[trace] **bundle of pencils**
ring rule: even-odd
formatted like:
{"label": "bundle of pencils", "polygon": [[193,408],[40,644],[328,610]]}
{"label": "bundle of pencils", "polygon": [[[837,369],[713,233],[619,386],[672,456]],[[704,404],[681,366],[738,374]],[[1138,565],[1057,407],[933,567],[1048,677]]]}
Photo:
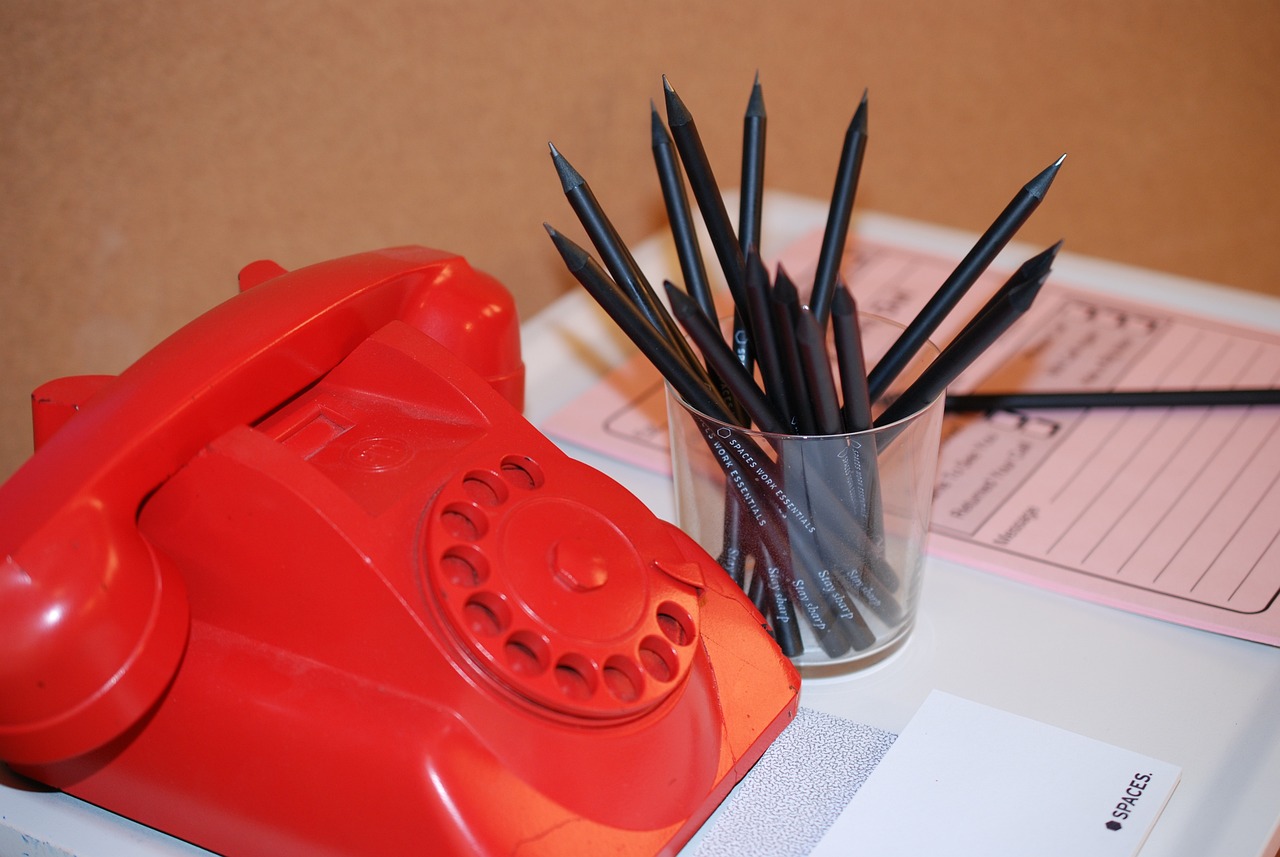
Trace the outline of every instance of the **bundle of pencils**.
{"label": "bundle of pencils", "polygon": [[[1028,259],[921,373],[891,399],[885,395],[933,333],[1040,203],[1064,160],[1060,158],[1022,187],[869,374],[865,367],[857,305],[840,272],[868,136],[866,92],[856,108],[843,141],[815,275],[806,300],[781,266],[771,275],[760,256],[766,119],[761,83],[756,76],[744,115],[740,204],[735,230],[691,113],[664,76],[666,124],[651,104],[652,149],[684,284],[663,283],[664,301],[646,278],[583,177],[552,144],[550,153],[564,192],[601,261],[548,224],[546,228],[571,273],[658,369],[675,393],[701,418],[701,435],[722,468],[745,478],[729,479],[725,494],[725,538],[719,561],[759,605],[784,652],[797,656],[802,647],[795,616],[803,616],[828,657],[866,649],[877,639],[862,615],[868,610],[891,628],[904,612],[895,599],[900,576],[885,559],[876,498],[876,459],[894,439],[896,426],[940,397],[948,384],[1028,309],[1047,276],[1061,242]],[[851,482],[787,452],[786,437],[843,436],[875,428],[878,447],[857,461],[859,484],[871,489],[853,492]],[[732,301],[732,330],[723,335],[686,188],[691,192]],[[726,443],[716,424],[755,428],[764,434]],[[827,343],[834,343],[834,370]]]}

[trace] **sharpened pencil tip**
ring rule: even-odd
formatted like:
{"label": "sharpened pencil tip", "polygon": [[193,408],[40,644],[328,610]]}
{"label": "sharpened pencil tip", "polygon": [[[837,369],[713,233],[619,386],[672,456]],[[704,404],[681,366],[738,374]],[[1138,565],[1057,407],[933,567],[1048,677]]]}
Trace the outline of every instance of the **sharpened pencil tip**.
{"label": "sharpened pencil tip", "polygon": [[1063,243],[1060,239],[1058,242],[1026,260],[1018,269],[1008,282],[1009,291],[1006,296],[1009,303],[1020,311],[1024,311],[1029,308],[1052,270],[1052,264]]}
{"label": "sharpened pencil tip", "polygon": [[856,310],[856,303],[851,293],[842,280],[838,280],[837,285],[832,302],[832,312],[833,316],[852,316]]}
{"label": "sharpened pencil tip", "polygon": [[671,145],[671,140],[657,108],[651,99],[651,145],[654,147]]}
{"label": "sharpened pencil tip", "polygon": [[578,172],[563,156],[552,143],[549,143],[551,156],[561,182],[563,190],[567,193],[586,184],[585,180]]}
{"label": "sharpened pencil tip", "polygon": [[1037,271],[1041,269],[1046,269],[1051,266],[1064,242],[1061,238],[1056,243],[1048,247],[1026,261],[1021,267],[1030,271]]}
{"label": "sharpened pencil tip", "polygon": [[766,114],[761,85],[757,74],[756,82],[753,85],[745,113],[746,118],[765,118]]}
{"label": "sharpened pencil tip", "polygon": [[549,224],[544,222],[544,226],[565,263],[571,273],[577,273],[587,264],[589,257],[585,250],[557,231]]}
{"label": "sharpened pencil tip", "polygon": [[664,279],[664,288],[672,314],[683,326],[688,318],[693,314],[700,314],[701,310],[691,296],[686,293],[670,279]]}
{"label": "sharpened pencil tip", "polygon": [[680,97],[671,85],[668,79],[663,74],[664,91],[668,123],[673,129],[689,124],[692,120],[692,116]]}
{"label": "sharpened pencil tip", "polygon": [[778,303],[799,305],[798,289],[780,262],[777,267],[774,286],[771,292],[771,298]]}
{"label": "sharpened pencil tip", "polygon": [[1043,198],[1047,192],[1067,155],[1063,154],[1052,164],[1047,167],[1023,187],[1026,192],[1038,198]]}
{"label": "sharpened pencil tip", "polygon": [[795,332],[796,338],[799,343],[817,348],[823,347],[825,340],[825,336],[817,319],[809,308],[805,307],[799,310]]}
{"label": "sharpened pencil tip", "polygon": [[1033,276],[1050,267],[1063,243],[1060,239],[1057,243],[1041,251],[1025,261],[1019,268],[1020,273]]}
{"label": "sharpened pencil tip", "polygon": [[1028,310],[1034,302],[1050,273],[1050,269],[1046,268],[1044,271],[1025,284],[1023,288],[1019,289],[1016,294],[1011,296],[1011,303],[1022,312]]}

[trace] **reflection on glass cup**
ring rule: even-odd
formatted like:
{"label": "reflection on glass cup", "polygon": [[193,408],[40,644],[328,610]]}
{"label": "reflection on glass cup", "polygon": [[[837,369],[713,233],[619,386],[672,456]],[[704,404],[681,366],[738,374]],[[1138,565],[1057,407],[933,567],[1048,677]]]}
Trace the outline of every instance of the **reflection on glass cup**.
{"label": "reflection on glass cup", "polygon": [[[864,668],[897,650],[906,640],[917,612],[943,413],[943,397],[898,422],[869,430],[829,436],[774,434],[725,423],[694,410],[668,387],[667,400],[678,525],[719,561],[756,603],[783,651],[808,675],[834,674]],[[868,366],[895,340],[902,327],[871,315],[862,317],[862,331]],[[929,343],[881,400],[887,404],[913,380],[938,351]]]}

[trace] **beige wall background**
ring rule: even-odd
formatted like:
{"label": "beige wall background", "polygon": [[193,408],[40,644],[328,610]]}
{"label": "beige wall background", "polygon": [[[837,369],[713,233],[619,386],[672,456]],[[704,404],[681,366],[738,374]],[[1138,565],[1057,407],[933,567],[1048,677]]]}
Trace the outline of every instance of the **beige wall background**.
{"label": "beige wall background", "polygon": [[1070,154],[1052,193],[1020,237],[1041,245],[1065,236],[1068,250],[1279,295],[1275,251],[1280,231],[1280,5],[1273,0],[1021,2],[636,2],[476,3],[289,0],[206,2],[1,0],[0,16],[0,471],[4,478],[30,453],[28,391],[55,375],[118,371],[173,329],[234,293],[238,268],[262,257],[293,267],[376,247],[418,242],[459,252],[509,285],[526,317],[572,285],[540,225],[545,219],[579,235],[546,154],[551,139],[587,177],[625,237],[638,240],[661,225],[661,202],[648,144],[648,100],[661,101],[661,74],[667,74],[693,110],[719,174],[736,184],[742,113],[754,73],[760,71],[769,113],[768,186],[823,197],[829,195],[843,130],[865,86],[870,92],[871,135],[858,206],[980,232],[1020,184],[1064,151]]}

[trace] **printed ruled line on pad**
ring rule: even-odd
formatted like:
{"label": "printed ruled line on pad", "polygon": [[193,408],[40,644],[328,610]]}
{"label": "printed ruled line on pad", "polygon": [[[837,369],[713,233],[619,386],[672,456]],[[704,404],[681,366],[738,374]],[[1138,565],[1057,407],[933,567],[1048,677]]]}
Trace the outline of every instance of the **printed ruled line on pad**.
{"label": "printed ruled line on pad", "polygon": [[[1255,613],[1268,609],[1280,591],[1280,563],[1265,561],[1276,548],[1276,487],[1280,474],[1275,408],[1121,409],[1063,413],[1061,430],[1048,444],[1054,448],[1038,456],[1026,454],[1028,473],[1002,495],[992,491],[983,516],[958,534],[1048,562],[1150,591],[1238,612]],[[1280,378],[1280,345],[1249,340],[1229,331],[1178,323],[1144,328],[1153,335],[1142,347],[1120,348],[1114,339],[1076,335],[1073,355],[1088,366],[1087,345],[1131,356],[1130,366],[1116,366],[1116,386],[1239,386],[1249,382],[1273,386]],[[943,454],[944,462],[966,443],[999,447],[996,440],[952,435]],[[1007,505],[1034,510],[1034,522],[1023,518],[1013,533],[1007,523]],[[1066,317],[1088,322],[1089,315],[1067,313]],[[1015,442],[1024,449],[1030,441],[1023,435]]]}

